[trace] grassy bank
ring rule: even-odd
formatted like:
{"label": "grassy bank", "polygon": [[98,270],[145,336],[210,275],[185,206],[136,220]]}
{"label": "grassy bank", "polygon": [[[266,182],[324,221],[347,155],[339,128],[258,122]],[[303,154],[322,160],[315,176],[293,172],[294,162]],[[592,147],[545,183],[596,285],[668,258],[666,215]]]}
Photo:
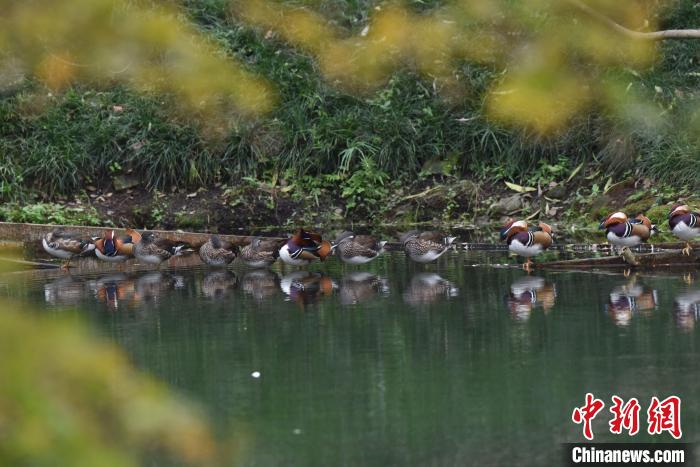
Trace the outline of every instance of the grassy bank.
{"label": "grassy bank", "polygon": [[[218,44],[272,82],[280,95],[275,112],[254,121],[242,121],[232,133],[213,139],[201,134],[194,119],[172,112],[168,96],[141,95],[106,83],[72,88],[56,94],[31,81],[20,82],[0,96],[0,195],[7,204],[0,212],[2,219],[35,221],[78,218],[84,222],[132,222],[146,226],[217,228],[318,220],[407,223],[446,221],[472,223],[509,214],[532,215],[591,224],[604,209],[622,204],[647,209],[664,206],[675,198],[693,196],[700,187],[700,151],[693,124],[699,75],[695,71],[700,41],[661,42],[659,60],[646,69],[602,70],[598,72],[624,74],[631,90],[656,104],[659,120],[653,122],[608,115],[602,110],[576,118],[565,131],[544,137],[489,121],[484,112],[484,92],[503,72],[495,66],[464,65],[460,72],[469,91],[458,103],[442,99],[431,85],[409,69],[398,71],[379,91],[359,96],[340,92],[319,75],[312,57],[236,20],[229,14],[227,2],[215,0],[183,2],[192,20]],[[360,31],[376,1],[324,2],[324,13],[338,25]],[[666,28],[692,27],[700,21],[700,10],[687,0],[666,11],[661,25]],[[504,186],[506,181],[536,190],[521,194]]]}

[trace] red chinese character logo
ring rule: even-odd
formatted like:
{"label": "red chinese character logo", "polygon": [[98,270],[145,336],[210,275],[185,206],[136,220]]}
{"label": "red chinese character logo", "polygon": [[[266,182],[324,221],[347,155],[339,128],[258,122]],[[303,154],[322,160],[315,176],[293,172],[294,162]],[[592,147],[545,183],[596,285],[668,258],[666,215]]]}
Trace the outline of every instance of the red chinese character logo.
{"label": "red chinese character logo", "polygon": [[660,434],[664,431],[668,431],[675,439],[681,438],[682,434],[680,420],[680,411],[681,401],[679,397],[675,396],[670,396],[660,402],[657,397],[653,396],[647,412],[648,418],[648,433],[651,435]]}
{"label": "red chinese character logo", "polygon": [[609,423],[611,433],[616,434],[621,434],[623,428],[628,431],[629,436],[633,436],[639,432],[639,418],[640,404],[636,398],[631,398],[627,403],[623,405],[623,401],[620,397],[613,395],[612,397],[613,405],[610,410],[614,416],[612,420]]}
{"label": "red chinese character logo", "polygon": [[577,407],[573,410],[572,417],[573,422],[580,425],[583,421],[583,434],[586,439],[591,440],[593,439],[593,435],[591,426],[591,422],[595,417],[604,407],[604,403],[600,399],[596,399],[591,393],[586,393],[586,404],[582,407]]}

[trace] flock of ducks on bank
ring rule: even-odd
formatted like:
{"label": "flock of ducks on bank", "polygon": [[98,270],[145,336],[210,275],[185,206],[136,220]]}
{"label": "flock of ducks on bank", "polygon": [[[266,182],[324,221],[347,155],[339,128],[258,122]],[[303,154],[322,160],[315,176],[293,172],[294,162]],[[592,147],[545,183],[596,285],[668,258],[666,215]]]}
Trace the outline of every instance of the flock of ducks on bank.
{"label": "flock of ducks on bank", "polygon": [[[237,258],[252,268],[263,268],[271,266],[277,259],[294,266],[304,266],[316,261],[323,261],[332,254],[349,264],[364,264],[374,259],[383,252],[386,241],[380,241],[370,235],[358,235],[348,231],[342,233],[334,243],[324,240],[319,233],[299,229],[287,239],[271,239],[253,238],[249,244],[240,249],[216,235],[212,235],[199,249],[199,255],[203,263],[214,266],[227,266]],[[186,244],[159,238],[152,232],[141,233],[127,228],[124,235],[117,235],[115,229],[104,230],[102,236],[84,239],[74,234],[60,230],[51,231],[42,240],[43,249],[53,256],[67,260],[93,252],[99,259],[110,262],[122,262],[133,257],[144,263],[158,265],[181,253]],[[414,261],[424,263],[436,260],[450,248],[456,238],[447,236],[437,232],[410,231],[401,237],[405,252]]]}
{"label": "flock of ducks on bank", "polygon": [[[285,263],[295,266],[304,266],[318,260],[323,261],[332,254],[349,264],[363,264],[371,261],[384,251],[385,242],[368,235],[357,235],[349,231],[344,232],[332,243],[322,238],[321,234],[303,229],[299,229],[285,240],[253,238],[249,244],[240,249],[214,235],[199,248],[199,255],[204,263],[214,266],[226,266],[238,258],[250,267],[259,268],[271,266],[278,258]],[[139,233],[132,229],[126,229],[125,234],[118,237],[115,230],[105,230],[101,236],[87,239],[59,230],[48,233],[42,240],[44,250],[53,256],[67,260],[94,252],[99,259],[111,262],[121,262],[133,257],[144,263],[158,265],[179,254],[186,245],[157,237],[153,232]],[[523,267],[529,271],[532,263],[531,258],[546,250],[553,242],[552,226],[540,221],[537,226],[529,226],[525,220],[509,220],[500,230],[500,236],[508,245],[509,250],[527,259]],[[605,230],[607,240],[616,248],[634,247],[647,240],[658,230],[643,213],[631,219],[624,212],[614,212],[603,219],[599,227]],[[424,263],[435,261],[451,247],[456,238],[437,232],[412,231],[403,235],[400,240],[407,256],[414,261]],[[694,212],[686,205],[675,205],[668,216],[671,232],[686,243],[683,253],[689,256],[691,249],[689,242],[700,236],[700,213]]]}

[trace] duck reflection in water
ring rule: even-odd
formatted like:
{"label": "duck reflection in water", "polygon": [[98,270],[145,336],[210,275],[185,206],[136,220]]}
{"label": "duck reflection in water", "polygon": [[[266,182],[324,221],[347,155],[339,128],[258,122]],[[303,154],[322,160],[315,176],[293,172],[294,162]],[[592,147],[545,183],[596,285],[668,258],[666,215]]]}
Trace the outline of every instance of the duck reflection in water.
{"label": "duck reflection in water", "polygon": [[97,300],[107,305],[110,310],[114,311],[118,310],[121,304],[126,304],[126,306],[133,306],[136,293],[136,281],[124,274],[112,274],[98,278],[94,283],[94,295]]}
{"label": "duck reflection in water", "polygon": [[616,287],[609,293],[609,301],[606,307],[606,311],[617,326],[625,326],[629,325],[634,314],[638,313],[647,314],[656,308],[658,303],[656,290],[650,288],[638,283],[635,276],[628,283]]}
{"label": "duck reflection in water", "polygon": [[178,275],[164,274],[160,272],[152,272],[139,276],[136,280],[136,293],[134,297],[134,302],[139,303],[149,301],[157,302],[161,297],[165,293],[174,289],[182,289],[185,285],[184,277]]}
{"label": "duck reflection in water", "polygon": [[380,294],[388,294],[389,288],[386,280],[374,274],[360,271],[355,271],[344,275],[340,283],[339,292],[340,303],[344,305],[352,305],[364,302]]}
{"label": "duck reflection in water", "polygon": [[86,293],[85,282],[77,279],[71,276],[61,277],[51,282],[44,284],[44,298],[46,303],[55,306],[74,306],[80,303],[81,300],[85,298]]}
{"label": "duck reflection in water", "polygon": [[216,271],[211,271],[202,278],[201,285],[202,294],[206,297],[212,299],[220,299],[225,297],[231,293],[238,285],[238,278],[233,272],[226,270],[220,270]]}
{"label": "duck reflection in water", "polygon": [[689,290],[678,295],[675,299],[674,318],[678,327],[688,331],[693,330],[697,321],[700,320],[700,290]]}
{"label": "duck reflection in water", "polygon": [[449,300],[459,295],[459,289],[451,282],[434,273],[418,273],[413,276],[409,285],[403,294],[403,298],[406,303],[413,306],[426,305],[435,303],[442,300]]}
{"label": "duck reflection in water", "polygon": [[525,276],[514,281],[510,286],[510,291],[506,298],[506,303],[512,318],[518,321],[527,321],[533,309],[540,306],[546,314],[553,307],[556,301],[556,288],[554,284],[546,282],[544,278],[536,276]]}
{"label": "duck reflection in water", "polygon": [[247,272],[243,277],[241,283],[242,290],[247,294],[252,296],[255,301],[260,303],[278,294],[279,294],[279,286],[280,280],[278,274],[268,269],[258,269]]}
{"label": "duck reflection in water", "polygon": [[300,270],[286,275],[280,280],[280,289],[287,295],[289,300],[296,302],[302,309],[307,305],[316,303],[322,298],[327,297],[332,295],[337,286],[330,277],[320,273]]}

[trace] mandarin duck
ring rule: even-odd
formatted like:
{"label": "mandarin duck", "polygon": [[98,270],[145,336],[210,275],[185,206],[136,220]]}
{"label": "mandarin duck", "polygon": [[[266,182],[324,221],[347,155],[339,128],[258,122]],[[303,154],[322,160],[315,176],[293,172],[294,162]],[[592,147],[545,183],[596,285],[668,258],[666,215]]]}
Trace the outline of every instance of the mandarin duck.
{"label": "mandarin duck", "polygon": [[638,245],[642,242],[646,242],[656,231],[656,226],[652,224],[646,216],[640,214],[635,218],[630,220],[626,214],[622,212],[616,212],[603,219],[598,228],[606,230],[606,237],[611,244],[616,247],[633,247]]}
{"label": "mandarin duck", "polygon": [[691,209],[686,205],[675,205],[669,215],[669,225],[673,234],[677,237],[686,242],[686,247],[682,250],[684,254],[689,256],[692,249],[689,243],[700,235],[700,213],[696,212],[691,212]]}
{"label": "mandarin duck", "polygon": [[256,237],[251,240],[251,243],[242,248],[240,252],[240,259],[249,266],[255,268],[265,268],[270,266],[278,259],[280,249],[288,240],[266,240]]}
{"label": "mandarin duck", "polygon": [[350,231],[345,231],[339,235],[333,248],[336,255],[344,262],[350,264],[364,264],[376,258],[383,250],[386,241],[379,241],[372,236],[364,235],[356,235]]}
{"label": "mandarin duck", "polygon": [[134,246],[134,255],[140,262],[151,264],[158,265],[174,256],[179,256],[185,245],[163,239],[158,238],[154,232],[145,232],[141,234],[141,240]]}
{"label": "mandarin duck", "polygon": [[52,256],[68,261],[61,267],[66,269],[70,266],[70,262],[74,257],[86,254],[95,249],[95,244],[90,241],[79,238],[76,234],[66,232],[60,229],[55,229],[44,236],[42,240],[43,249]]}
{"label": "mandarin duck", "polygon": [[451,246],[457,237],[450,237],[438,232],[428,232],[410,231],[403,235],[400,240],[403,244],[405,253],[414,261],[421,263],[426,263],[434,261],[444,254]]}
{"label": "mandarin duck", "polygon": [[279,256],[285,263],[296,266],[309,265],[312,261],[319,260],[324,261],[327,256],[331,253],[332,249],[330,242],[323,240],[320,234],[299,229],[295,234],[291,236],[285,244],[279,249]]}
{"label": "mandarin duck", "polygon": [[[133,256],[134,246],[133,237],[128,234],[120,237],[116,236],[115,230],[104,230],[102,237],[94,237],[95,251],[96,256],[101,260],[111,262],[122,262]],[[140,241],[140,236],[137,237]]]}
{"label": "mandarin duck", "polygon": [[552,228],[547,224],[539,221],[538,226],[529,229],[526,221],[520,220],[511,220],[502,227],[500,231],[500,238],[507,241],[509,251],[526,258],[523,268],[527,271],[531,271],[532,260],[531,257],[536,256],[550,247],[553,241]]}
{"label": "mandarin duck", "polygon": [[211,235],[210,239],[201,246],[199,250],[199,256],[204,263],[213,266],[226,266],[235,260],[238,254],[239,248],[227,242],[222,241],[217,235]]}

